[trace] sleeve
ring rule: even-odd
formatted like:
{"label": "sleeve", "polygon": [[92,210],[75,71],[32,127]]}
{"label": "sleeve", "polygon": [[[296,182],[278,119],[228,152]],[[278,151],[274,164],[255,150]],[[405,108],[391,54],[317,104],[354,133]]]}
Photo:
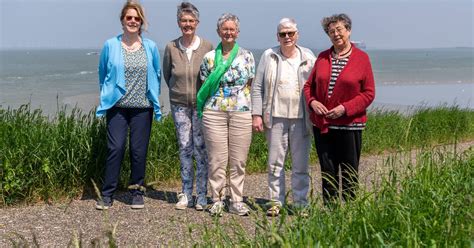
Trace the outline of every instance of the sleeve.
{"label": "sleeve", "polygon": [[316,60],[314,64],[313,68],[308,79],[305,84],[303,89],[304,95],[306,102],[307,107],[308,105],[308,109],[312,111],[310,104],[313,100],[316,100],[316,83],[317,85],[316,78],[317,66],[318,60]]}
{"label": "sleeve", "polygon": [[370,60],[367,55],[366,60],[365,71],[364,75],[366,76],[361,80],[361,89],[359,93],[352,99],[346,102],[342,103],[346,110],[346,116],[353,116],[365,112],[369,105],[371,104],[375,97],[375,83],[372,69],[371,65]]}
{"label": "sleeve", "polygon": [[246,60],[247,62],[247,66],[248,75],[249,79],[251,79],[255,77],[255,62],[253,54],[249,51],[248,51]]}
{"label": "sleeve", "polygon": [[99,80],[99,90],[101,90],[103,85],[105,81],[106,76],[108,72],[107,71],[107,65],[109,58],[109,47],[107,42],[106,41],[101,52],[99,62],[98,68]]}
{"label": "sleeve", "polygon": [[172,61],[171,60],[170,47],[171,46],[167,45],[164,52],[163,59],[163,74],[164,80],[165,80],[168,87],[169,87],[169,83],[171,76],[171,70],[172,66],[171,65]]}
{"label": "sleeve", "polygon": [[204,57],[200,67],[200,77],[203,82],[206,80],[210,73],[211,64],[210,55],[209,57],[207,53]]}
{"label": "sleeve", "polygon": [[254,80],[252,84],[251,91],[252,114],[253,115],[257,115],[262,116],[263,114],[263,104],[264,86],[263,88],[265,77],[265,70],[267,62],[266,57],[266,53],[263,53],[261,57],[259,62]]}
{"label": "sleeve", "polygon": [[157,79],[158,85],[158,95],[162,94],[161,93],[161,74],[160,61],[160,57],[157,46],[155,45],[154,44],[152,52],[153,54],[153,66],[156,72]]}

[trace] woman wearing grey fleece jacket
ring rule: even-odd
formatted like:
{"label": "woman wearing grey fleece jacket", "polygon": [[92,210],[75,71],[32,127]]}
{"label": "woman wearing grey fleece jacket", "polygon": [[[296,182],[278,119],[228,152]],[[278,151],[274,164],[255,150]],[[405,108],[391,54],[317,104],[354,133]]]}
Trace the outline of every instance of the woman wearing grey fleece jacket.
{"label": "woman wearing grey fleece jacket", "polygon": [[[207,153],[201,129],[201,120],[198,118],[196,108],[196,96],[197,92],[202,85],[202,81],[199,76],[199,68],[205,54],[213,49],[212,44],[196,35],[196,29],[199,23],[199,11],[194,5],[188,2],[183,2],[178,6],[177,17],[178,25],[182,33],[182,36],[168,43],[165,49],[163,61],[163,74],[169,89],[169,97],[171,105],[171,112],[175,123],[176,131],[179,147],[179,154],[181,165],[182,192],[178,194],[178,201],[174,207],[181,210],[194,206],[198,210],[203,210],[207,204],[207,198],[208,162]],[[197,198],[195,203],[193,200],[192,194],[195,174],[193,162],[193,154],[196,161],[196,188]]]}
{"label": "woman wearing grey fleece jacket", "polygon": [[307,203],[307,195],[309,187],[309,178],[308,165],[311,136],[311,124],[309,120],[303,93],[303,87],[310,73],[316,57],[309,49],[301,47],[296,44],[299,36],[297,26],[294,20],[289,18],[282,18],[277,28],[277,38],[280,45],[265,51],[260,60],[252,88],[252,126],[255,131],[265,131],[268,147],[268,179],[270,198],[270,205],[266,215],[276,216],[285,202],[285,174],[284,165],[288,148],[291,152],[292,167],[291,182],[293,197],[293,203],[298,207],[305,207]]}

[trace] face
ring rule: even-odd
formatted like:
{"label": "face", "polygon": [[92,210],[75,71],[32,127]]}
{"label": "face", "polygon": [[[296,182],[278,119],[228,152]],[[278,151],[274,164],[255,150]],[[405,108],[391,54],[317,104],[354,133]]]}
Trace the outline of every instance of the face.
{"label": "face", "polygon": [[218,35],[219,35],[223,43],[231,43],[235,42],[238,36],[239,32],[236,25],[233,21],[227,21],[223,23],[217,31],[218,31]]}
{"label": "face", "polygon": [[123,31],[131,34],[135,33],[139,33],[141,25],[142,25],[142,21],[137,12],[135,9],[128,9],[122,21]]}
{"label": "face", "polygon": [[194,35],[199,21],[195,19],[193,15],[189,14],[182,14],[179,20],[178,21],[178,25],[183,35]]}
{"label": "face", "polygon": [[338,22],[336,23],[332,23],[329,25],[328,32],[329,37],[332,43],[335,47],[341,47],[346,46],[349,42],[350,44],[350,37],[351,31],[346,29],[343,22]]}
{"label": "face", "polygon": [[292,28],[283,28],[277,33],[277,37],[278,41],[279,42],[281,47],[291,47],[295,46],[298,39],[298,32]]}

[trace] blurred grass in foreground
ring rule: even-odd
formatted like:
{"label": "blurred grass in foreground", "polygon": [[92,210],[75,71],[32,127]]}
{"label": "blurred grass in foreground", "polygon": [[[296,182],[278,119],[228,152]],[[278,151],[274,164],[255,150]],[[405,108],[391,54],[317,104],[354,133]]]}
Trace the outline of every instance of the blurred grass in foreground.
{"label": "blurred grass in foreground", "polygon": [[[91,180],[100,183],[106,156],[106,140],[105,119],[95,117],[93,111],[85,113],[77,109],[60,109],[55,116],[44,116],[41,110],[32,110],[27,104],[15,109],[0,109],[0,206],[23,202],[52,201],[66,197],[76,197],[91,185]],[[424,147],[436,143],[446,143],[474,138],[474,111],[453,106],[418,110],[408,117],[394,111],[375,111],[369,114],[369,119],[363,140],[363,153],[378,153],[388,150],[406,150],[416,147]],[[180,178],[180,169],[174,124],[171,117],[167,116],[160,122],[154,122],[147,160],[146,182],[153,184],[170,182]],[[254,134],[249,155],[247,169],[249,173],[266,171],[267,149],[264,134]],[[127,150],[122,168],[121,179],[121,189],[126,188],[130,170],[129,159]],[[316,162],[314,147],[311,154],[311,161]]]}
{"label": "blurred grass in foreground", "polygon": [[[474,193],[474,152],[472,148],[461,155],[451,152],[421,151],[416,164],[405,163],[395,166],[384,175],[380,175],[380,181],[374,191],[360,191],[358,197],[352,201],[327,207],[321,207],[321,197],[310,198],[312,204],[305,210],[308,215],[304,216],[300,211],[291,216],[285,208],[280,216],[272,218],[265,216],[265,211],[259,210],[250,215],[256,230],[248,230],[236,218],[229,223],[222,223],[219,218],[214,219],[213,225],[204,226],[203,240],[195,241],[194,247],[208,247],[217,245],[222,247],[384,247],[471,247],[474,234],[474,224],[472,191]],[[388,158],[387,165],[393,165],[394,158]]]}

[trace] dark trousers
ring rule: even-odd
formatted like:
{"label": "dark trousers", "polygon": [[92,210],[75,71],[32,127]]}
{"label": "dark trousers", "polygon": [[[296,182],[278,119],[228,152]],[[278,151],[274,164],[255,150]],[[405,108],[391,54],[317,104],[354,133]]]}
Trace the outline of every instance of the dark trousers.
{"label": "dark trousers", "polygon": [[[129,132],[129,146],[131,165],[130,185],[144,185],[145,170],[147,151],[150,138],[152,119],[153,113],[153,109],[133,108],[123,108],[113,107],[107,111],[106,117],[107,131],[107,144],[108,152],[105,169],[104,177],[104,181],[102,189],[102,196],[111,197],[117,188],[119,180],[120,170],[125,151],[127,136]],[[143,194],[140,190],[131,190],[131,194]]]}
{"label": "dark trousers", "polygon": [[362,136],[362,130],[343,130],[329,129],[328,133],[322,134],[320,133],[320,129],[313,127],[317,152],[321,166],[322,178],[323,196],[325,203],[338,196],[339,182],[339,169],[341,170],[342,194],[345,200],[346,199],[355,197],[355,192],[358,186],[358,169],[361,150]]}

